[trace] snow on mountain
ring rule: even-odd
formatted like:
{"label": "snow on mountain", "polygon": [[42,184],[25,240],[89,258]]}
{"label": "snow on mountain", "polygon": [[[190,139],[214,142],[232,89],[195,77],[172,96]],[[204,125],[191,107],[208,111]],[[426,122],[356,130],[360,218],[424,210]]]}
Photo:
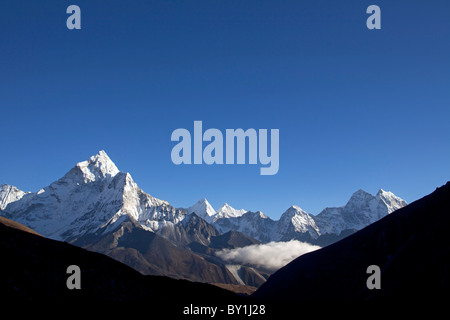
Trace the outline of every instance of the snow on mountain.
{"label": "snow on mountain", "polygon": [[229,231],[238,231],[258,240],[263,241],[269,241],[272,239],[269,235],[273,226],[273,220],[272,220],[261,212],[249,212],[243,209],[239,210],[233,208],[225,202],[216,212],[206,199],[201,199],[194,205],[184,210],[188,213],[194,213],[214,226],[220,233],[225,233]]}
{"label": "snow on mountain", "polygon": [[314,218],[321,234],[338,234],[342,231],[348,229],[354,229],[359,230],[376,221],[396,210],[406,205],[405,201],[396,196],[393,193],[380,190],[375,197],[363,190],[357,190],[351,197],[345,206],[339,207],[326,208]]}
{"label": "snow on mountain", "polygon": [[388,214],[389,214],[407,205],[406,201],[398,197],[391,192],[389,191],[385,191],[382,189],[380,189],[377,194],[376,197],[378,199],[382,202],[387,206]]}
{"label": "snow on mountain", "polygon": [[183,209],[188,213],[196,213],[200,217],[210,223],[214,223],[220,219],[236,218],[241,216],[247,212],[247,211],[243,209],[239,210],[233,208],[229,204],[225,203],[216,211],[204,197],[191,207]]}
{"label": "snow on mountain", "polygon": [[212,222],[213,217],[216,213],[216,212],[209,202],[208,203],[207,199],[204,198],[200,200],[197,203],[192,206],[188,208],[184,209],[188,213],[195,213],[201,218],[207,221],[208,222]]}
{"label": "snow on mountain", "polygon": [[92,157],[88,161],[80,162],[63,177],[35,193],[29,193],[23,196],[20,200],[7,205],[7,210],[11,219],[24,224],[45,236],[61,240],[75,235],[77,228],[80,233],[90,231],[91,228],[97,228],[108,220],[112,212],[119,210],[121,194],[118,189],[125,184],[125,174],[119,174],[117,169],[103,151]]}
{"label": "snow on mountain", "polygon": [[243,209],[239,210],[232,208],[229,204],[225,203],[217,210],[217,211],[214,217],[214,221],[217,221],[218,219],[227,218],[234,218],[239,217],[246,213],[247,211]]}
{"label": "snow on mountain", "polygon": [[0,185],[0,210],[4,210],[9,203],[14,202],[21,199],[27,193],[20,190],[14,186],[3,184],[4,185]]}
{"label": "snow on mountain", "polygon": [[98,154],[85,161],[79,163],[60,179],[35,193],[28,193],[22,196],[20,200],[6,204],[8,217],[25,225],[48,237],[59,240],[71,240],[87,233],[93,233],[102,227],[109,227],[103,230],[109,230],[113,227],[114,223],[131,217],[136,220],[146,229],[156,231],[164,226],[177,223],[184,218],[185,212],[174,208],[167,202],[153,197],[142,191],[134,182],[130,174],[120,172],[104,151],[100,151]]}
{"label": "snow on mountain", "polygon": [[271,219],[260,211],[256,212],[249,211],[237,217],[224,218],[218,219],[213,222],[213,224],[220,232],[224,233],[230,231],[236,231],[244,233],[246,235],[258,240],[262,242],[268,242],[273,240],[272,237],[273,231],[275,227],[275,221]]}
{"label": "snow on mountain", "polygon": [[313,239],[316,239],[320,234],[319,228],[317,227],[313,217],[297,206],[291,206],[287,211],[283,213],[279,219],[276,224],[276,229],[273,236],[273,241],[288,241],[294,239],[298,239],[299,234],[303,235],[306,234]]}
{"label": "snow on mountain", "polygon": [[232,230],[241,232],[262,242],[279,241],[289,241],[293,239],[304,241],[310,241],[317,238],[320,234],[319,230],[315,223],[314,218],[297,206],[291,206],[286,212],[282,214],[279,220],[274,221],[260,211],[256,212],[246,212],[238,216],[219,219],[213,221],[214,226],[221,232],[227,232]]}
{"label": "snow on mountain", "polygon": [[[198,209],[198,213],[217,228],[222,233],[232,230],[241,232],[262,242],[277,241],[289,241],[293,239],[310,242],[314,242],[321,234],[334,234],[338,235],[345,230],[359,230],[376,221],[390,213],[406,205],[406,202],[392,193],[380,189],[376,197],[362,190],[355,192],[345,206],[324,209],[320,214],[316,216],[309,214],[297,206],[292,206],[281,215],[279,220],[272,220],[261,212],[248,212],[244,210],[237,210],[225,203],[214,215],[212,207],[206,212],[206,205],[193,205]],[[201,199],[198,203],[204,203]]]}
{"label": "snow on mountain", "polygon": [[84,182],[90,181],[94,181],[97,179],[110,179],[116,176],[119,172],[119,170],[106,153],[106,152],[102,150],[96,155],[92,156],[89,160],[78,163],[76,166],[82,173],[84,178],[85,178]]}

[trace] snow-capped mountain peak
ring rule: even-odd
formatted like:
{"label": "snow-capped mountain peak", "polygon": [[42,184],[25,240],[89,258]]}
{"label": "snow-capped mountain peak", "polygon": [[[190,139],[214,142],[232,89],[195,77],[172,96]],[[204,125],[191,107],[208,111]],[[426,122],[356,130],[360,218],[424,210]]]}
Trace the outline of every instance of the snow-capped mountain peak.
{"label": "snow-capped mountain peak", "polygon": [[289,208],[288,209],[284,214],[288,214],[293,216],[296,215],[302,215],[307,214],[306,211],[305,211],[299,207],[295,205],[294,205]]}
{"label": "snow-capped mountain peak", "polygon": [[295,233],[307,233],[313,238],[317,238],[320,234],[313,217],[299,207],[294,205],[293,205],[284,212],[277,223],[277,228],[276,237],[280,237],[276,240],[282,240],[286,241],[290,238],[295,238]]}
{"label": "snow-capped mountain peak", "polygon": [[331,207],[326,208],[314,218],[322,234],[329,233],[338,234],[344,230],[349,229],[354,229],[358,230],[380,219],[390,213],[406,205],[406,202],[392,193],[381,190],[374,196],[364,190],[360,189],[353,194],[345,206],[341,207]]}
{"label": "snow-capped mountain peak", "polygon": [[235,209],[228,204],[229,203],[224,203],[217,211],[215,216],[215,220],[222,218],[234,218],[239,217],[246,213],[247,211],[243,209],[239,210]]}
{"label": "snow-capped mountain peak", "polygon": [[83,234],[96,232],[103,227],[113,228],[116,221],[131,218],[137,221],[146,229],[156,231],[162,227],[172,225],[183,220],[185,212],[174,208],[167,202],[153,197],[142,191],[133,180],[129,173],[120,172],[116,166],[104,151],[100,151],[97,155],[92,156],[89,160],[80,162],[60,179],[35,193],[24,194],[19,200],[7,203],[3,201],[6,197],[6,191],[2,191],[2,203],[6,203],[7,217],[26,225],[43,235],[58,240],[68,240],[75,239]]}
{"label": "snow-capped mountain peak", "polygon": [[201,198],[197,203],[190,207],[186,209],[185,210],[189,213],[194,213],[203,219],[209,222],[216,213],[216,212],[209,202],[208,202],[206,198]]}
{"label": "snow-capped mountain peak", "polygon": [[97,155],[92,156],[89,160],[80,162],[75,166],[80,169],[86,179],[90,181],[94,181],[99,178],[113,178],[119,171],[115,164],[108,156],[105,151],[101,150]]}
{"label": "snow-capped mountain peak", "polygon": [[0,185],[0,210],[4,210],[8,204],[19,200],[27,193],[11,185],[3,184],[4,185]]}
{"label": "snow-capped mountain peak", "polygon": [[387,207],[388,211],[388,213],[390,213],[407,205],[406,201],[396,196],[396,195],[389,191],[385,191],[381,188],[376,195],[376,198],[383,202]]}
{"label": "snow-capped mountain peak", "polygon": [[347,204],[358,204],[374,197],[374,196],[367,192],[361,189],[360,189],[353,193],[350,199]]}

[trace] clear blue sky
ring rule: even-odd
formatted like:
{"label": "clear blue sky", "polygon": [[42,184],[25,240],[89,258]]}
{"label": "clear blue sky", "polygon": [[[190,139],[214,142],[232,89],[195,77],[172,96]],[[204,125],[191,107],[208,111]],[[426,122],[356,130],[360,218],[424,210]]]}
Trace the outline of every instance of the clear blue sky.
{"label": "clear blue sky", "polygon": [[[104,149],[121,170],[129,172],[143,190],[178,207],[191,205],[205,196],[216,209],[225,202],[238,209],[260,210],[275,219],[294,203],[314,215],[325,207],[343,205],[357,188],[376,193],[379,188],[391,191],[410,202],[432,191],[450,178],[450,1],[351,0],[341,1],[188,0],[184,1],[43,1],[1,0],[0,5],[0,108],[1,130],[0,183],[12,184],[24,190],[35,191],[61,177],[77,163]],[[276,176],[259,176],[260,165],[173,165],[169,154],[175,143],[170,141],[172,131],[178,128],[193,130],[193,120],[202,120],[204,128],[280,129],[280,170]],[[366,29],[366,8],[373,3],[381,7],[382,30]],[[82,30],[68,30],[66,8],[73,3],[81,7]]]}

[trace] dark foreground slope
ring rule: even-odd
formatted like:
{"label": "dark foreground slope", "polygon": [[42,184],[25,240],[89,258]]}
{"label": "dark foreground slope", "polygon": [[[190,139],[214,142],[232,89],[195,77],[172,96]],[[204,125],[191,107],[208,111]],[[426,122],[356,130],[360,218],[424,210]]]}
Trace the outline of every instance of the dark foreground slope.
{"label": "dark foreground slope", "polygon": [[[1,258],[0,269],[0,291],[1,299],[28,301],[69,301],[78,300],[91,302],[101,300],[145,300],[148,306],[181,303],[187,304],[196,301],[223,300],[232,302],[239,298],[235,294],[211,285],[183,280],[177,280],[159,276],[144,276],[131,268],[102,254],[96,253],[65,243],[45,238],[35,234],[8,219],[0,218],[0,254]],[[69,290],[66,285],[67,278],[71,275],[66,273],[69,265],[78,265],[81,270],[81,290]]]}
{"label": "dark foreground slope", "polygon": [[[450,241],[448,232],[450,224],[450,182],[429,195],[397,211],[352,235],[334,244],[314,252],[301,256],[275,273],[253,294],[254,298],[273,300],[341,300],[430,301],[447,300],[450,296]],[[369,276],[366,269],[371,265],[378,265],[381,270],[381,289],[368,289],[366,283]]]}
{"label": "dark foreground slope", "polygon": [[72,244],[82,247],[91,251],[102,253],[119,261],[146,275],[162,275],[177,279],[185,279],[197,282],[216,283],[239,284],[226,268],[225,265],[208,261],[197,254],[164,238],[153,232],[144,230],[137,222],[130,219],[120,224],[118,229],[99,236],[89,235],[82,237]]}

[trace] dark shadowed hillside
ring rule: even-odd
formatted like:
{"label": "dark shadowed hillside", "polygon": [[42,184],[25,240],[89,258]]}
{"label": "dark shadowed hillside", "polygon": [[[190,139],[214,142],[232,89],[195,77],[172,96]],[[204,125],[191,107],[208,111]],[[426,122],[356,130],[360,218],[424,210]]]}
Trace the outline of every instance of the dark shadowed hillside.
{"label": "dark shadowed hillside", "polygon": [[[75,245],[79,245],[91,251],[99,252],[107,255],[128,265],[143,274],[150,275],[163,275],[178,279],[187,279],[192,281],[214,283],[224,283],[239,284],[223,264],[216,264],[208,261],[204,258],[195,253],[180,246],[153,232],[146,231],[136,222],[130,219],[130,221],[123,222],[117,230],[98,237],[90,235],[81,238]],[[83,241],[87,241],[88,245],[83,245]]]}
{"label": "dark shadowed hillside", "polygon": [[[272,275],[255,293],[253,297],[262,299],[277,300],[346,300],[350,299],[391,301],[408,300],[433,301],[450,298],[450,241],[448,235],[448,227],[450,223],[450,182],[429,195],[399,210],[346,238],[320,250],[301,256]],[[368,290],[366,283],[369,276],[366,269],[370,265],[378,265],[381,269],[381,289]]]}
{"label": "dark shadowed hillside", "polygon": [[[160,303],[190,301],[207,301],[221,299],[234,302],[237,296],[230,292],[208,284],[191,282],[186,280],[179,280],[158,276],[144,276],[131,268],[117,261],[102,254],[92,252],[66,243],[53,240],[34,234],[31,230],[2,217],[0,221],[0,251],[1,255],[0,272],[0,293],[3,299],[26,301],[44,300],[49,301],[62,300],[67,301],[80,300],[85,301],[108,300],[144,300],[151,304],[160,301]],[[69,265],[78,265],[81,270],[81,290],[69,290],[66,285],[66,281],[70,274],[65,273]]]}

